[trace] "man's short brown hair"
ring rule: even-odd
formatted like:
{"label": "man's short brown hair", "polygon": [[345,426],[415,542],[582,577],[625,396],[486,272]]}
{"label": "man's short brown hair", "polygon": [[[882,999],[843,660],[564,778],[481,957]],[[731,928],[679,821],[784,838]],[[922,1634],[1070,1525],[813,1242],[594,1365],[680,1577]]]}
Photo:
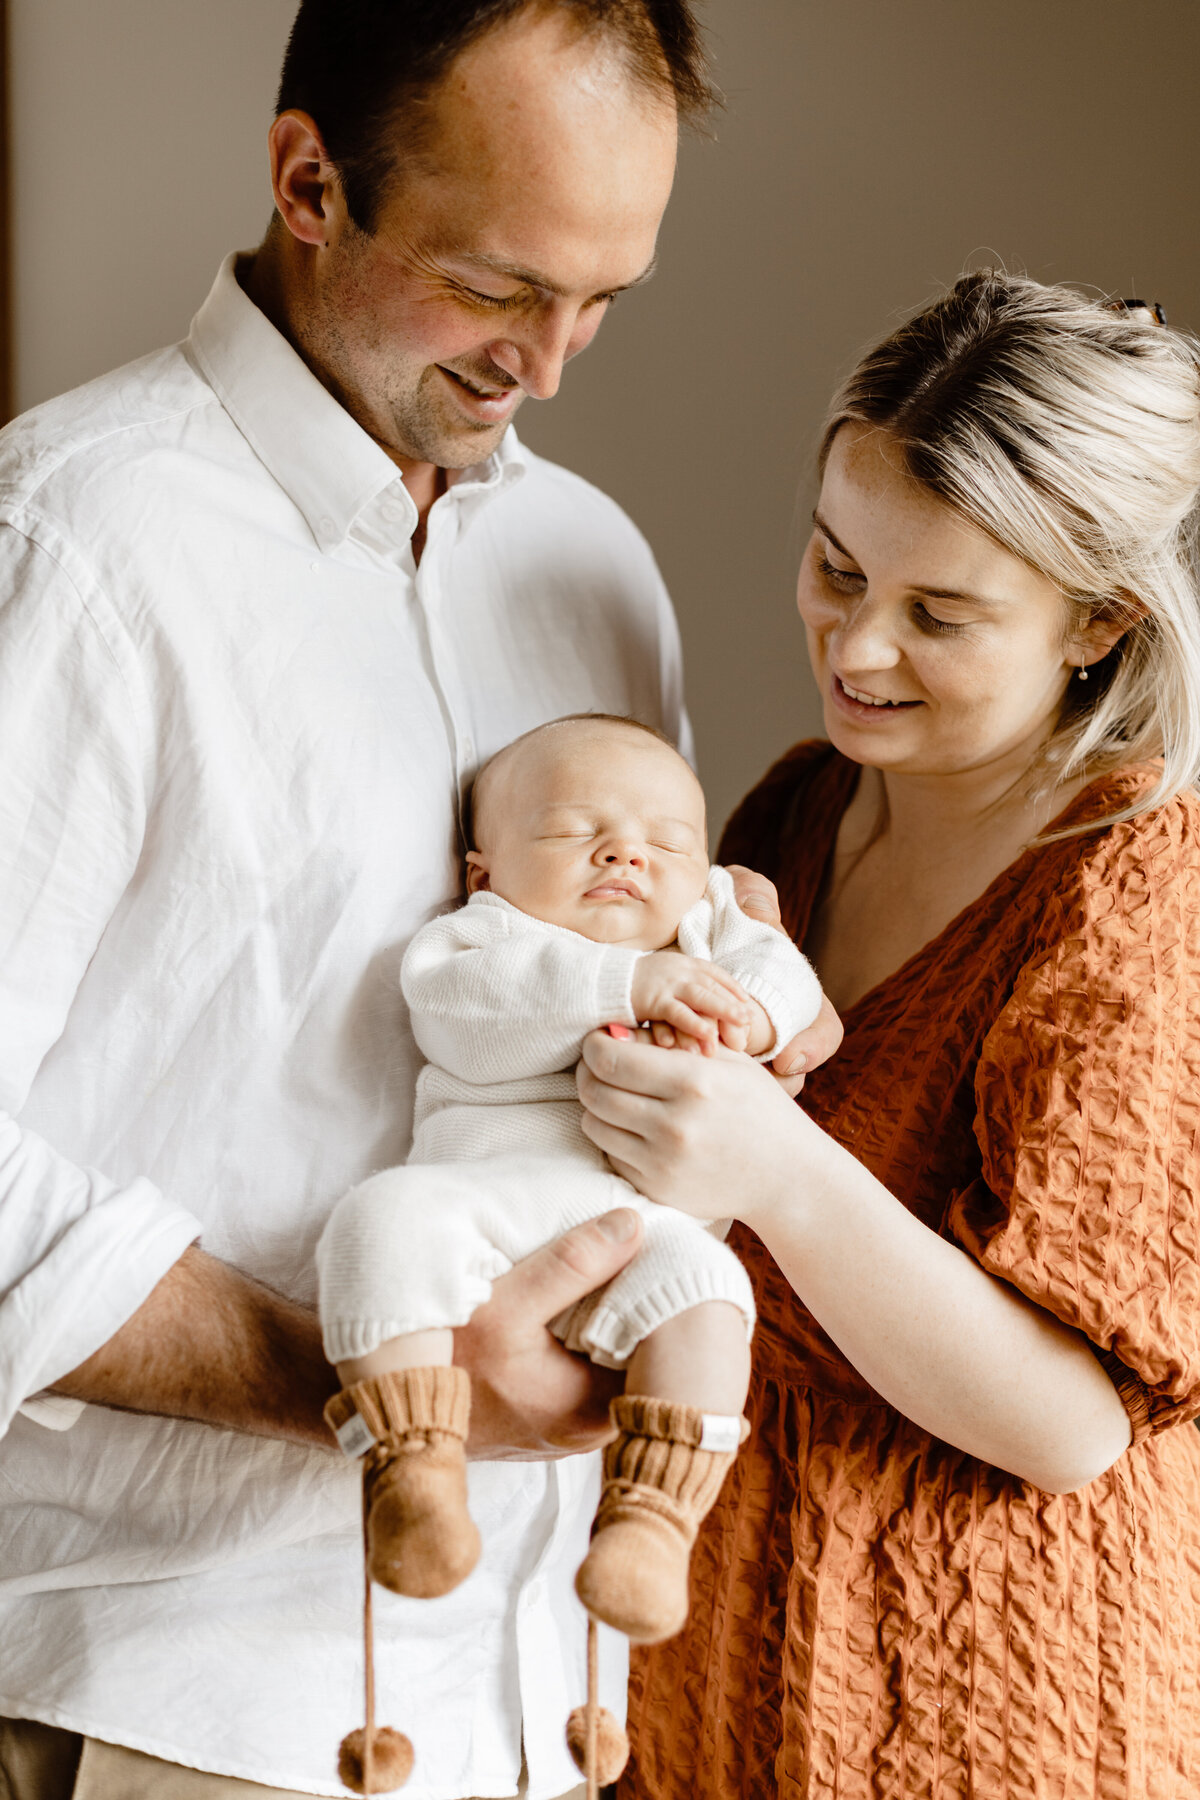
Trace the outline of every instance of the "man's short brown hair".
{"label": "man's short brown hair", "polygon": [[298,108],[313,117],[341,180],[350,217],[363,231],[372,232],[396,169],[398,148],[420,128],[421,104],[444,78],[454,60],[476,40],[532,7],[568,14],[581,30],[606,32],[621,43],[631,76],[650,89],[673,97],[683,118],[699,119],[715,101],[698,26],[689,0],[302,0],[288,42],[277,100],[277,113]]}

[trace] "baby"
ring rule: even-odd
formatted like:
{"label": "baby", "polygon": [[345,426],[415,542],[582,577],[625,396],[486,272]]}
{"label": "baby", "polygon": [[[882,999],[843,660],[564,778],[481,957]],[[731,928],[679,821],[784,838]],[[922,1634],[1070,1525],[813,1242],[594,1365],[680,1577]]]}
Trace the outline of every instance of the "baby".
{"label": "baby", "polygon": [[565,1345],[626,1374],[626,1392],[611,1408],[617,1436],[605,1452],[605,1485],[577,1589],[590,1614],[641,1642],[673,1636],[687,1619],[689,1548],[739,1446],[754,1311],[748,1278],[722,1233],[636,1194],[585,1136],[572,1073],[588,1031],[649,1023],[656,1042],[710,1054],[719,1044],[766,1059],[817,1016],[821,995],[812,969],[783,935],[740,911],[727,872],[708,865],[703,794],[693,771],[664,738],[632,721],[590,715],[559,720],[520,737],[488,763],[475,785],[467,905],[421,929],[406,953],[400,977],[418,1044],[429,1061],[418,1082],[413,1152],[406,1166],[374,1176],[341,1200],[318,1247],[324,1347],[344,1386],[326,1413],[347,1453],[364,1454],[368,1573],[391,1591],[425,1598],[449,1592],[475,1567],[480,1539],[467,1511],[465,1453],[470,1396],[468,1375],[451,1365],[453,1328],[466,1322],[502,1271],[560,1233],[615,1206],[634,1206],[644,1218],[644,1248],[611,1283],[554,1323]]}

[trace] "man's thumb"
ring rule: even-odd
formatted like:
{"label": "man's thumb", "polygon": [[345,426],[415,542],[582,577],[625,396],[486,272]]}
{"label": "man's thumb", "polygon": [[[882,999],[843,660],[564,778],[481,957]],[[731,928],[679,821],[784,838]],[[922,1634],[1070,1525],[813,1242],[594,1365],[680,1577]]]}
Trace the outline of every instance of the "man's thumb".
{"label": "man's thumb", "polygon": [[525,1318],[534,1317],[547,1323],[618,1273],[633,1257],[641,1243],[641,1220],[633,1208],[618,1208],[572,1229],[517,1264],[496,1286],[503,1287],[503,1305],[518,1307]]}

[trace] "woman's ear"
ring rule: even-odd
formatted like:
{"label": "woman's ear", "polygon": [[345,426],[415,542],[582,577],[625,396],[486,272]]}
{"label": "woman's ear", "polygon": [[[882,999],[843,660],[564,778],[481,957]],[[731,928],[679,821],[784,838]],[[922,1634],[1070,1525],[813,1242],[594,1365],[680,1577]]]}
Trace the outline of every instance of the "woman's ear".
{"label": "woman's ear", "polygon": [[1131,594],[1122,593],[1073,633],[1066,646],[1067,659],[1073,668],[1090,665],[1103,659],[1138,621],[1146,616],[1146,607]]}
{"label": "woman's ear", "polygon": [[489,877],[482,853],[472,850],[466,854],[467,872],[467,889],[468,895],[487,890],[490,884]]}

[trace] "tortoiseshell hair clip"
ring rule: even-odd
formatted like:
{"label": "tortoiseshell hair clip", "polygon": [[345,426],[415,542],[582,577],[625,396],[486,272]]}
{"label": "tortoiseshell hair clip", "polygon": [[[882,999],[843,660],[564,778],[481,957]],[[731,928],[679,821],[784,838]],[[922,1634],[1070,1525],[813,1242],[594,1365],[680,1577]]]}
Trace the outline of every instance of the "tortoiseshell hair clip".
{"label": "tortoiseshell hair clip", "polygon": [[1167,325],[1167,317],[1164,307],[1158,302],[1150,302],[1136,298],[1118,298],[1106,303],[1107,309],[1115,312],[1136,313],[1143,313],[1147,316],[1138,322],[1162,326]]}

